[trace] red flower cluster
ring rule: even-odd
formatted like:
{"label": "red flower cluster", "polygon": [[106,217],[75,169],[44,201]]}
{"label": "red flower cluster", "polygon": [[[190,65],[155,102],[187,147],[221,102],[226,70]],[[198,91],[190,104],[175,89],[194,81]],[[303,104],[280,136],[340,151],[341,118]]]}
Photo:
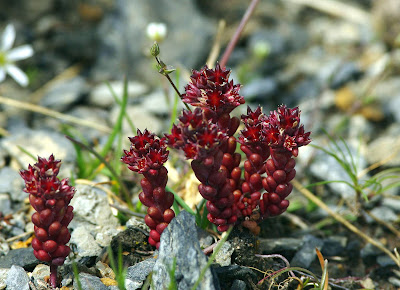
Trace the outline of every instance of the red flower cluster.
{"label": "red flower cluster", "polygon": [[162,167],[164,163],[168,160],[169,151],[166,150],[165,138],[159,139],[153,134],[146,130],[143,133],[139,130],[137,130],[137,136],[133,137],[129,137],[131,144],[130,151],[124,150],[125,156],[121,158],[124,163],[128,164],[128,168],[132,171],[140,173],[146,172],[150,169],[158,169]]}
{"label": "red flower cluster", "polygon": [[226,134],[221,131],[218,126],[205,118],[203,112],[200,108],[196,108],[193,112],[184,110],[179,118],[179,125],[174,124],[170,134],[166,134],[167,141],[168,145],[176,149],[182,150],[185,154],[186,158],[198,160],[210,155],[213,155],[220,145],[222,141],[226,139]]}
{"label": "red flower cluster", "polygon": [[215,69],[210,69],[206,66],[199,71],[194,70],[192,71],[191,82],[185,87],[185,93],[182,97],[184,102],[197,107],[206,108],[213,111],[219,115],[228,114],[235,108],[245,102],[243,96],[239,96],[240,85],[234,85],[232,80],[229,82],[230,70],[223,68],[222,69],[218,63]]}
{"label": "red flower cluster", "polygon": [[168,180],[167,171],[163,164],[167,161],[169,152],[166,148],[166,142],[165,138],[159,138],[154,134],[146,130],[142,134],[141,130],[137,130],[137,136],[128,138],[131,142],[130,151],[124,150],[124,155],[121,159],[122,162],[128,164],[128,168],[133,171],[143,174],[144,178],[140,182],[143,191],[139,195],[139,199],[144,205],[148,207],[147,214],[145,217],[145,222],[150,229],[149,243],[153,246],[159,247],[161,234],[175,216],[175,213],[170,208],[174,202],[174,198],[173,194],[165,189]]}
{"label": "red flower cluster", "polygon": [[36,211],[32,216],[32,221],[34,225],[35,237],[32,241],[32,245],[35,257],[39,260],[49,262],[51,271],[50,280],[52,286],[56,288],[57,280],[57,267],[63,265],[65,258],[70,254],[70,248],[66,244],[70,239],[70,234],[67,228],[73,217],[73,207],[69,205],[75,191],[74,187],[70,186],[68,179],[59,180],[57,176],[61,165],[61,160],[56,160],[52,154],[48,159],[38,157],[38,163],[34,164],[33,166],[29,165],[28,170],[21,170],[20,173],[25,182],[25,192],[29,193],[29,199],[32,206]]}
{"label": "red flower cluster", "polygon": [[296,157],[298,154],[298,147],[304,146],[310,143],[310,132],[304,133],[304,125],[300,125],[300,112],[297,106],[296,108],[290,109],[283,105],[276,111],[271,112],[268,118],[263,122],[263,132],[265,140],[268,144],[270,146],[277,149],[284,148],[289,151]]}

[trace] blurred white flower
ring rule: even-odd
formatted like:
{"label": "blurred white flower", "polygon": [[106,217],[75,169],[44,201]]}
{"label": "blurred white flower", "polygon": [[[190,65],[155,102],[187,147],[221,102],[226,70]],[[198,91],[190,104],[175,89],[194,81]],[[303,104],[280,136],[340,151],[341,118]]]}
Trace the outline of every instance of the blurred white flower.
{"label": "blurred white flower", "polygon": [[16,82],[22,86],[27,86],[29,81],[27,75],[20,69],[14,64],[14,62],[28,58],[32,56],[34,52],[30,45],[24,45],[11,49],[15,39],[16,34],[14,26],[12,24],[8,24],[4,30],[0,40],[0,83],[6,78],[6,74],[9,74]]}
{"label": "blurred white flower", "polygon": [[165,38],[167,34],[167,26],[163,23],[149,23],[147,26],[146,31],[147,35],[151,40],[155,41],[160,42],[165,39]]}

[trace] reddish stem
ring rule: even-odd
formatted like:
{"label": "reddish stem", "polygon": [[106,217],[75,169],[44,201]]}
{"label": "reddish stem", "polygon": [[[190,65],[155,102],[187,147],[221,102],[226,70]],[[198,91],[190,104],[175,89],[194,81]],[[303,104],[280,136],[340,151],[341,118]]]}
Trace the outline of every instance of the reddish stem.
{"label": "reddish stem", "polygon": [[220,62],[221,67],[225,67],[228,61],[233,50],[237,43],[244,28],[251,16],[255,8],[259,1],[260,0],[252,0],[245,13],[242,18],[241,22],[236,30],[234,35],[231,39],[226,49],[225,50]]}
{"label": "reddish stem", "polygon": [[58,287],[57,286],[57,270],[58,266],[51,263],[50,266],[50,285],[54,288]]}

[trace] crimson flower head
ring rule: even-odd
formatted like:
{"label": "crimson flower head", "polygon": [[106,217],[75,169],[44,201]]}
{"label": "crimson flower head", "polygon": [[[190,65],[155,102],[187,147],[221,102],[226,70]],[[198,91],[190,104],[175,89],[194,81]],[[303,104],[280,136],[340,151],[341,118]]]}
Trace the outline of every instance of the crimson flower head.
{"label": "crimson flower head", "polygon": [[263,123],[263,133],[265,141],[273,148],[283,148],[291,152],[296,157],[298,153],[298,147],[305,146],[311,142],[310,136],[310,132],[304,132],[304,125],[300,125],[300,110],[296,107],[292,109],[288,108],[284,105],[282,105],[275,111],[271,112],[267,119]]}
{"label": "crimson flower head", "polygon": [[183,150],[187,159],[201,159],[207,156],[220,147],[221,142],[227,138],[227,135],[220,130],[217,125],[204,118],[203,112],[200,108],[196,108],[193,112],[184,109],[182,114],[179,118],[179,125],[174,124],[170,134],[166,135],[168,145],[174,148]]}
{"label": "crimson flower head", "polygon": [[38,157],[38,161],[36,164],[28,166],[28,170],[21,170],[20,173],[25,182],[25,186],[24,191],[35,196],[35,197],[42,198],[46,200],[50,200],[65,199],[69,202],[72,198],[74,194],[74,188],[68,184],[68,179],[59,180],[57,176],[61,165],[61,161],[54,158],[53,153],[49,158],[49,159]]}
{"label": "crimson flower head", "polygon": [[166,142],[165,138],[159,138],[154,134],[145,129],[143,133],[138,129],[137,132],[137,136],[133,137],[128,137],[131,143],[130,150],[124,150],[124,155],[121,159],[122,162],[127,164],[129,169],[135,172],[144,173],[151,169],[159,169],[167,161],[169,152],[166,148]]}
{"label": "crimson flower head", "polygon": [[263,122],[267,117],[262,113],[260,105],[253,113],[250,107],[247,108],[247,115],[242,115],[241,117],[242,121],[246,128],[240,132],[239,138],[239,142],[243,145],[254,145],[259,144],[263,141],[262,126]]}
{"label": "crimson flower head", "polygon": [[244,97],[239,95],[240,85],[238,84],[234,85],[232,80],[229,81],[230,70],[223,68],[217,63],[216,68],[214,69],[209,69],[206,64],[200,71],[193,70],[190,83],[185,88],[185,93],[182,97],[184,102],[198,107],[210,109],[210,110],[215,112],[219,116],[223,114],[228,114],[235,108],[241,104],[245,103]]}

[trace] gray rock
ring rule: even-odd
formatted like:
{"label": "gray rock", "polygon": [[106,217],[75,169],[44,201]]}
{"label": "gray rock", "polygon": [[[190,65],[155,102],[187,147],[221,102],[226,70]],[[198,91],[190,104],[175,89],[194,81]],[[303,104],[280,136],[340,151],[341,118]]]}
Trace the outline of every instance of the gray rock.
{"label": "gray rock", "polygon": [[388,283],[389,282],[392,284],[396,287],[400,287],[400,279],[392,276],[393,277],[389,277],[388,279]]}
{"label": "gray rock", "polygon": [[102,250],[100,246],[98,245],[93,237],[85,226],[85,224],[74,229],[71,235],[70,243],[75,245],[76,250],[76,254],[77,254],[81,257],[96,257],[100,254]]}
{"label": "gray rock", "polygon": [[29,284],[29,278],[25,271],[22,267],[14,265],[13,265],[8,273],[7,280],[6,278],[7,289],[12,290],[28,290],[30,289]]}
{"label": "gray rock", "polygon": [[244,86],[243,87],[240,92],[241,95],[245,96],[247,102],[248,101],[252,101],[253,99],[266,101],[265,100],[268,98],[274,96],[277,91],[278,85],[275,79],[270,77],[266,77],[268,78],[261,78],[253,80],[249,83]]}
{"label": "gray rock", "polygon": [[[101,45],[97,57],[97,62],[93,74],[97,80],[108,80],[118,78],[125,74],[142,80],[147,79],[152,82],[159,80],[156,71],[152,65],[153,61],[143,56],[150,48],[153,42],[146,38],[146,28],[149,23],[157,19],[161,20],[167,25],[168,31],[167,37],[160,45],[162,53],[162,59],[173,65],[181,63],[186,67],[192,68],[205,59],[211,45],[209,39],[213,34],[215,29],[210,20],[201,15],[194,1],[181,0],[175,1],[166,1],[152,0],[144,2],[140,0],[116,0],[113,13],[106,15],[99,26],[98,33],[101,37],[100,41]],[[131,45],[134,38],[135,45]]]}
{"label": "gray rock", "polygon": [[65,138],[65,136],[60,133],[42,130],[32,130],[28,129],[22,130],[11,131],[11,135],[2,139],[0,143],[1,148],[7,152],[14,159],[25,168],[27,168],[29,164],[37,163],[31,157],[26,154],[22,153],[18,147],[21,147],[35,156],[47,158],[52,154],[54,154],[55,158],[63,160],[63,164],[61,167],[59,176],[69,176],[70,170],[66,164],[67,163],[71,163],[76,161],[76,153],[74,148],[70,141]]}
{"label": "gray rock", "polygon": [[33,254],[33,249],[31,248],[19,248],[21,249],[10,250],[7,255],[4,256],[0,258],[0,268],[9,268],[13,266],[13,265],[23,267],[28,270],[33,270],[39,263],[39,262]]}
{"label": "gray rock", "polygon": [[110,228],[116,228],[119,224],[117,218],[113,215],[105,193],[100,190],[90,186],[77,184],[76,188],[76,192],[73,199],[71,200],[71,204],[74,208],[74,218],[71,222],[70,227],[74,228],[85,225],[87,231],[90,231],[94,235]]}
{"label": "gray rock", "polygon": [[[174,259],[176,263],[175,278],[178,289],[189,289],[195,284],[199,277],[201,271],[207,263],[206,257],[201,250],[198,241],[196,229],[195,218],[185,211],[182,211],[170,224],[164,231],[161,237],[161,242],[159,250],[159,255],[153,271],[153,282],[156,289],[162,289],[168,286],[170,282],[170,276],[169,271],[173,267]],[[211,270],[207,269],[203,278],[197,289],[217,289],[214,285]]]}
{"label": "gray rock", "polygon": [[341,236],[332,236],[323,240],[322,254],[327,257],[332,256],[342,256],[345,254],[345,250],[347,243],[347,237]]}
{"label": "gray rock", "polygon": [[[80,105],[74,106],[71,110],[67,111],[66,114],[82,119],[89,121],[106,128],[109,127],[111,132],[110,125],[108,121],[109,116],[109,112],[104,109],[102,109],[92,106],[85,106]],[[84,140],[88,140],[90,144],[90,141],[96,139],[101,139],[105,137],[104,131],[97,130],[84,126],[76,127],[69,129],[73,136],[77,136],[80,139],[82,135]],[[56,127],[59,127],[58,123]]]}
{"label": "gray rock", "polygon": [[[175,93],[166,96],[164,91],[160,90],[156,90],[143,97],[142,102],[140,106],[146,111],[150,112],[156,115],[165,115],[170,114],[173,107],[175,97]],[[179,99],[177,106],[178,114],[184,108],[183,102]]]}
{"label": "gray rock", "polygon": [[215,261],[217,263],[222,266],[227,266],[231,264],[231,257],[235,249],[234,249],[229,241],[226,241],[222,246],[216,256]]}
{"label": "gray rock", "polygon": [[23,16],[24,22],[33,23],[51,10],[53,6],[54,2],[51,0],[39,0],[35,3],[28,1],[21,6],[20,3],[12,2],[4,3],[4,5],[0,4],[0,9],[6,9],[9,16],[13,19],[21,19]]}
{"label": "gray rock", "polygon": [[42,264],[40,264],[36,266],[32,273],[32,279],[35,285],[38,289],[47,289],[43,287],[46,286],[48,286],[48,283],[44,280],[46,276],[49,276],[50,274],[50,268],[48,265]]}
{"label": "gray rock", "polygon": [[371,244],[369,243],[362,248],[360,252],[360,256],[365,260],[366,260],[377,257],[379,255],[382,253],[381,250],[380,250]]}
{"label": "gray rock", "polygon": [[[257,276],[253,270],[247,267],[243,267],[238,265],[229,265],[231,266],[219,267],[213,267],[213,270],[218,277],[221,285],[229,285],[233,280],[232,286],[235,284],[240,286],[244,284],[238,281],[257,281]],[[249,283],[248,288],[230,288],[233,289],[252,289],[252,283]]]}
{"label": "gray rock", "polygon": [[371,210],[371,214],[386,222],[391,223],[397,221],[399,217],[398,216],[391,208],[384,206],[377,206],[379,207],[375,207]]}
{"label": "gray rock", "polygon": [[251,34],[249,41],[249,47],[253,47],[257,45],[257,43],[266,43],[269,45],[270,49],[270,54],[274,56],[281,54],[286,51],[287,44],[286,40],[282,34],[275,30],[261,29],[263,30],[256,31],[255,33]]}
{"label": "gray rock", "polygon": [[[115,100],[112,93],[109,88],[107,84],[102,83],[94,87],[90,94],[89,99],[89,104],[100,107],[104,108],[108,108],[115,104]],[[127,86],[128,91],[129,101],[133,99],[146,93],[148,88],[145,84],[138,82],[133,81],[129,81]],[[109,83],[113,91],[120,100],[122,99],[124,85],[123,81],[115,81]]]}
{"label": "gray rock", "polygon": [[126,226],[127,228],[130,227],[138,228],[144,231],[145,232],[149,233],[149,229],[147,225],[145,224],[144,220],[134,216],[133,216],[126,222]]}
{"label": "gray rock", "polygon": [[377,263],[382,267],[391,267],[396,266],[395,260],[394,262],[392,258],[387,255],[381,255],[377,257]]}
{"label": "gray rock", "polygon": [[213,244],[215,240],[214,239],[212,235],[211,235],[206,231],[199,228],[197,229],[197,233],[199,240],[200,247],[203,249]]}
{"label": "gray rock", "polygon": [[386,108],[387,106],[388,111],[393,115],[396,121],[396,122],[400,123],[400,113],[398,109],[400,105],[400,95],[396,95],[388,102]]}
{"label": "gray rock", "polygon": [[307,235],[305,236],[304,237],[304,244],[302,247],[295,255],[292,259],[290,263],[293,266],[297,266],[305,268],[309,267],[316,257],[316,253],[315,248],[321,249],[323,245],[323,241],[320,239],[312,235]]}
{"label": "gray rock", "polygon": [[70,106],[77,103],[83,94],[87,93],[88,87],[84,78],[79,76],[70,79],[55,83],[44,96],[40,101],[40,105],[50,108],[57,111],[64,111]]}
{"label": "gray rock", "polygon": [[387,197],[386,197],[382,199],[382,205],[386,207],[390,208],[395,211],[395,212],[400,213],[400,200],[398,199]]}
{"label": "gray rock", "polygon": [[6,215],[13,212],[11,205],[11,202],[9,194],[5,193],[0,193],[0,212],[4,215]]}
{"label": "gray rock", "polygon": [[0,271],[0,290],[5,289],[6,287],[6,281],[8,273],[11,270],[7,268],[1,268]]}
{"label": "gray rock", "polygon": [[293,238],[266,239],[262,238],[263,239],[259,239],[259,249],[261,253],[266,254],[279,253],[292,252],[292,253],[300,249],[304,243],[303,239]]}
{"label": "gray rock", "polygon": [[20,202],[24,200],[27,196],[27,194],[22,191],[24,184],[23,180],[20,176],[18,172],[9,167],[5,167],[0,169],[0,193],[9,193],[12,200]]}
{"label": "gray rock", "polygon": [[247,288],[247,287],[246,283],[242,280],[235,279],[232,284],[231,288],[229,289],[234,290],[246,290]]}
{"label": "gray rock", "polygon": [[[126,109],[127,114],[131,119],[135,127],[143,132],[146,128],[152,132],[158,134],[164,130],[166,126],[163,126],[162,121],[156,117],[149,111],[148,111],[139,105],[129,105]],[[111,111],[109,116],[111,124],[115,124],[119,114],[120,110],[120,106],[115,106]],[[132,132],[132,130],[127,120],[124,118],[123,125],[123,132],[127,133],[129,136],[136,135],[136,132]]]}
{"label": "gray rock", "polygon": [[142,286],[147,277],[152,271],[156,262],[156,259],[152,258],[143,261],[132,266],[128,267],[125,282],[127,290],[129,290],[140,289]]}
{"label": "gray rock", "polygon": [[356,80],[361,76],[362,72],[358,65],[356,63],[352,62],[347,62],[343,64],[334,72],[331,82],[331,87],[332,89],[336,89],[353,80]]}
{"label": "gray rock", "polygon": [[98,244],[102,247],[106,247],[110,245],[112,238],[122,231],[122,229],[116,228],[104,228],[102,231],[102,232],[96,234],[95,239]]}
{"label": "gray rock", "polygon": [[400,154],[393,154],[400,146],[400,139],[395,135],[391,135],[385,134],[385,135],[375,139],[369,144],[367,150],[368,154],[366,156],[368,163],[373,164],[380,161],[389,159],[387,163],[384,164],[387,166],[400,166]]}
{"label": "gray rock", "polygon": [[[79,273],[79,280],[83,289],[89,289],[104,290],[108,290],[108,287],[102,283],[99,277],[94,276],[87,273]],[[78,290],[77,283],[76,279],[74,279],[74,290]]]}

